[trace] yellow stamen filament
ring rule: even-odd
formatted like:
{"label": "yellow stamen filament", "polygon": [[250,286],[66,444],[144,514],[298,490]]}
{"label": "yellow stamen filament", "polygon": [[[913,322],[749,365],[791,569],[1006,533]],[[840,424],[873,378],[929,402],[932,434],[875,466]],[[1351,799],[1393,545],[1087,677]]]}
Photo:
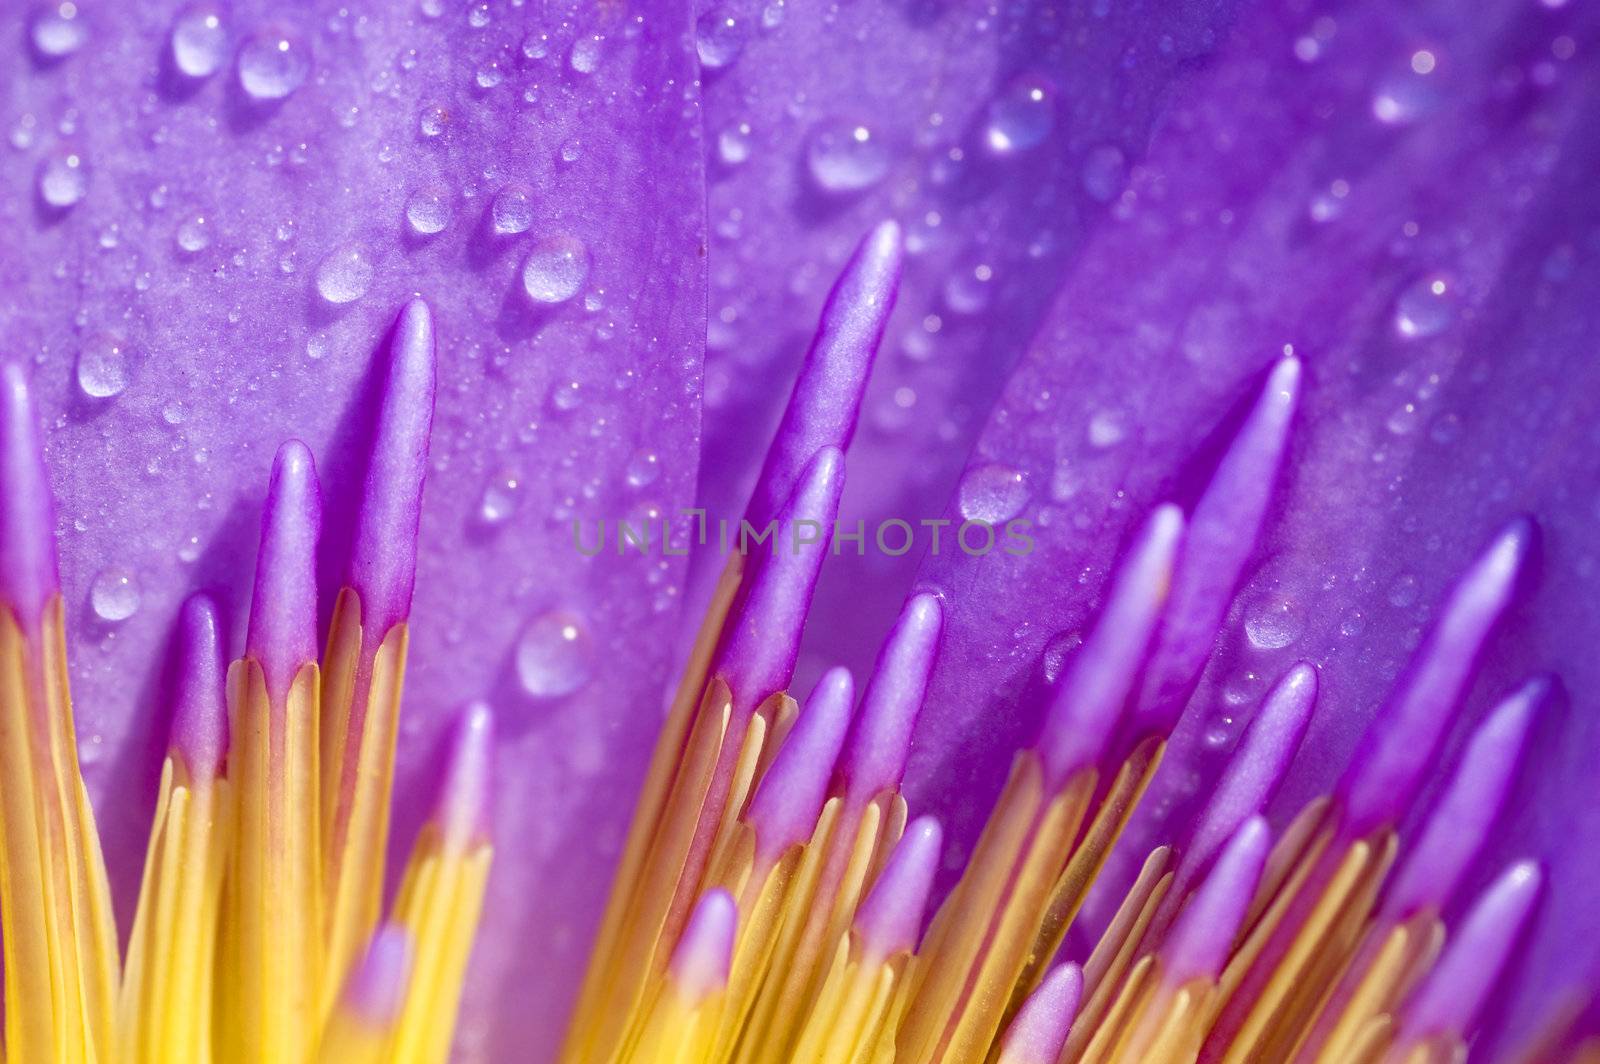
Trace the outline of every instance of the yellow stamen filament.
{"label": "yellow stamen filament", "polygon": [[321,918],[321,866],[318,829],[318,668],[312,663],[300,668],[280,705],[273,703],[261,667],[248,657],[233,664],[228,680],[231,742],[228,772],[234,786],[235,827],[230,875],[223,903],[224,963],[229,974],[221,1044],[223,1059],[250,1064],[300,1064],[314,1048],[320,1026],[324,930]]}
{"label": "yellow stamen filament", "polygon": [[216,956],[219,909],[229,847],[230,813],[227,781],[191,773],[180,754],[166,758],[124,974],[119,1014],[122,1060],[129,1064],[208,1064],[212,1059],[213,1013],[216,973],[211,958]]}
{"label": "yellow stamen filament", "polygon": [[839,944],[823,982],[819,997],[799,1038],[793,1055],[781,1059],[832,1064],[869,1064],[885,1052],[892,1052],[894,1025],[890,1022],[898,1012],[897,1003],[901,1001],[911,954],[901,953],[886,959],[866,956],[854,931]]}
{"label": "yellow stamen filament", "polygon": [[113,1053],[118,956],[107,881],[94,823],[80,775],[66,670],[62,601],[58,594],[49,600],[37,627],[23,626],[9,608],[0,607],[0,912],[3,916],[6,1051],[12,1060],[72,1063],[110,1060]]}
{"label": "yellow stamen filament", "polygon": [[[321,693],[325,725],[321,738],[321,798],[320,843],[325,872],[327,954],[322,986],[325,995],[336,993],[380,919],[389,830],[389,814],[408,628],[403,622],[384,634],[367,633],[362,627],[360,598],[347,587],[337,599],[325,653]],[[369,673],[363,677],[362,658],[372,656]],[[370,645],[375,635],[382,635],[375,652]]]}

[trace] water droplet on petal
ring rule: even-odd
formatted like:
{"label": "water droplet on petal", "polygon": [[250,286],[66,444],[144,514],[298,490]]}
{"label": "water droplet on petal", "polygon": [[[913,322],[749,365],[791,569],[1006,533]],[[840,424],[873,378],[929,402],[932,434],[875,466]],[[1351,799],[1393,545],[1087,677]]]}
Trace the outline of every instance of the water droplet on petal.
{"label": "water droplet on petal", "polygon": [[985,262],[969,262],[958,267],[946,282],[943,293],[945,303],[950,310],[958,314],[973,315],[980,313],[989,305],[993,292],[993,269]]}
{"label": "water droplet on petal", "polygon": [[522,268],[523,286],[529,297],[539,304],[559,304],[571,299],[582,288],[591,267],[587,247],[575,237],[559,235],[542,239],[530,252]]}
{"label": "water droplet on petal", "polygon": [[534,193],[528,186],[518,183],[505,185],[496,195],[491,208],[492,225],[495,233],[501,235],[522,234],[532,226],[534,217]]}
{"label": "water droplet on petal", "polygon": [[109,567],[100,571],[92,580],[90,590],[90,604],[95,614],[104,621],[113,623],[125,620],[137,612],[140,604],[140,591],[133,575],[121,567]]}
{"label": "water droplet on petal", "polygon": [[183,251],[193,254],[205,249],[212,243],[211,227],[208,219],[205,215],[196,213],[186,218],[180,223],[176,232],[176,242]]}
{"label": "water droplet on petal", "polygon": [[521,686],[529,695],[540,698],[555,698],[570,694],[585,685],[592,675],[594,649],[592,640],[582,620],[576,614],[557,608],[535,617],[522,634],[516,648],[516,669]]}
{"label": "water droplet on petal", "polygon": [[282,26],[274,26],[260,29],[244,42],[238,56],[238,74],[240,85],[251,98],[262,102],[281,100],[293,93],[305,80],[310,70],[309,45],[296,33]]}
{"label": "water droplet on petal", "polygon": [[68,150],[59,150],[46,158],[41,165],[38,174],[38,189],[40,197],[48,206],[61,210],[66,210],[81,201],[87,193],[87,173],[82,157],[75,152]]}
{"label": "water droplet on petal", "polygon": [[626,466],[625,475],[629,485],[636,488],[648,486],[658,478],[660,471],[659,456],[652,451],[638,451],[631,456]]}
{"label": "water droplet on petal", "polygon": [[1431,337],[1443,332],[1454,320],[1456,311],[1453,285],[1449,278],[1436,274],[1419,278],[1402,291],[1396,300],[1394,321],[1396,332],[1407,340]]}
{"label": "water droplet on petal", "polygon": [[1089,197],[1097,202],[1109,202],[1121,193],[1126,177],[1126,160],[1122,151],[1114,145],[1101,145],[1090,150],[1085,156],[1080,177],[1082,186]]}
{"label": "water droplet on petal", "polygon": [[584,74],[594,73],[599,64],[601,48],[599,38],[585,35],[578,38],[572,46],[569,55],[569,65],[573,71]]}
{"label": "water droplet on petal", "polygon": [[124,391],[128,383],[128,366],[122,342],[110,334],[98,333],[87,338],[79,352],[76,365],[76,377],[81,390],[89,397],[99,399],[114,397]]}
{"label": "water droplet on petal", "polygon": [[420,235],[431,235],[442,231],[449,223],[452,212],[449,192],[441,186],[425,186],[412,193],[406,204],[406,217],[411,230]]}
{"label": "water droplet on petal", "polygon": [[1124,417],[1119,411],[1104,410],[1095,413],[1090,420],[1087,431],[1088,439],[1092,446],[1102,449],[1110,448],[1121,442],[1126,437],[1126,426]]}
{"label": "water droplet on petal", "polygon": [[1296,601],[1280,592],[1269,592],[1253,598],[1247,606],[1244,624],[1245,633],[1252,646],[1262,650],[1280,649],[1293,643],[1303,632],[1306,622],[1305,614]]}
{"label": "water droplet on petal", "polygon": [[1025,75],[1015,80],[990,102],[986,114],[985,143],[997,155],[1009,155],[1036,147],[1048,136],[1054,123],[1055,91],[1049,84],[1037,76]]}
{"label": "water droplet on petal", "polygon": [[747,122],[722,130],[717,139],[718,156],[723,163],[730,166],[736,166],[748,161],[751,149],[751,129]]}
{"label": "water droplet on petal", "polygon": [[887,175],[891,160],[887,146],[865,125],[840,119],[824,121],[813,130],[807,146],[807,165],[816,184],[825,191],[835,193],[853,193],[872,187]]}
{"label": "water droplet on petal", "polygon": [[211,76],[221,67],[226,55],[226,32],[218,9],[210,3],[197,3],[187,7],[176,17],[171,30],[170,45],[173,64],[178,71],[186,76],[197,79]]}
{"label": "water droplet on petal", "polygon": [[721,8],[714,8],[699,17],[696,28],[696,48],[702,67],[711,70],[718,70],[729,66],[737,59],[745,44],[747,34],[744,20],[735,16],[731,11]]}
{"label": "water droplet on petal", "polygon": [[958,491],[958,503],[961,514],[966,520],[998,525],[1016,516],[1028,502],[1030,495],[1021,472],[1001,464],[987,464],[970,470],[962,477]]}
{"label": "water droplet on petal", "polygon": [[423,108],[419,115],[418,126],[420,134],[427,138],[434,138],[440,136],[448,126],[449,120],[449,112],[443,107],[436,104]]}
{"label": "water droplet on petal", "polygon": [[1401,574],[1391,585],[1388,592],[1388,599],[1391,604],[1400,608],[1408,607],[1414,604],[1418,599],[1420,592],[1419,584],[1415,576],[1408,574]]}
{"label": "water droplet on petal", "polygon": [[350,303],[361,298],[367,292],[373,277],[374,267],[360,248],[348,245],[336,249],[323,259],[317,269],[315,281],[318,292],[329,303],[338,305]]}
{"label": "water droplet on petal", "polygon": [[51,4],[37,11],[30,22],[30,38],[39,55],[48,60],[62,59],[77,51],[87,41],[88,31],[77,4],[70,0]]}
{"label": "water droplet on petal", "polygon": [[516,511],[521,492],[520,480],[514,475],[502,473],[490,478],[483,490],[477,507],[477,518],[485,526],[496,527],[507,521]]}

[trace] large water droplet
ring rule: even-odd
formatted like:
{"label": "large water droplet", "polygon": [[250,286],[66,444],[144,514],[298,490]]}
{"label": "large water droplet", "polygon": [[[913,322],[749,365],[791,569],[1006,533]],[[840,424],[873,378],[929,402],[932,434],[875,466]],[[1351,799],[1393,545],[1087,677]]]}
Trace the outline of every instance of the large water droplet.
{"label": "large water droplet", "polygon": [[1417,339],[1435,336],[1443,331],[1453,322],[1456,312],[1453,285],[1447,277],[1435,274],[1419,278],[1402,291],[1396,300],[1394,321],[1396,332],[1405,339]]}
{"label": "large water droplet", "polygon": [[569,53],[569,65],[573,71],[584,74],[593,73],[598,67],[601,54],[600,40],[592,35],[585,35],[578,38],[573,44]]}
{"label": "large water droplet", "polygon": [[87,338],[79,352],[76,365],[76,378],[81,389],[88,397],[100,399],[113,397],[121,393],[128,384],[127,358],[121,341],[109,334],[97,333]]}
{"label": "large water droplet", "polygon": [[534,217],[534,195],[532,189],[521,183],[513,183],[505,186],[496,194],[491,209],[491,218],[494,232],[501,235],[521,234],[532,226]]}
{"label": "large water droplet", "polygon": [[113,623],[125,620],[137,612],[141,601],[139,588],[133,574],[121,567],[109,567],[100,571],[92,580],[90,590],[90,604],[95,614],[104,621]]}
{"label": "large water droplet", "polygon": [[751,128],[748,123],[741,122],[722,131],[717,138],[718,156],[723,163],[733,167],[748,161],[751,150]]}
{"label": "large water droplet", "polygon": [[573,236],[557,235],[542,239],[530,252],[522,267],[522,278],[524,289],[533,301],[543,304],[559,304],[571,299],[580,290],[588,275],[590,263],[587,247]]}
{"label": "large water droplet", "polygon": [[46,158],[41,165],[38,174],[38,189],[41,199],[48,205],[59,210],[66,210],[81,201],[87,192],[87,174],[82,157],[75,152],[68,150],[59,150]]}
{"label": "large water droplet", "polygon": [[1007,86],[988,106],[984,137],[989,149],[998,155],[1008,155],[1036,147],[1048,136],[1054,123],[1055,95],[1053,88],[1042,79],[1031,75],[1024,75]]}
{"label": "large water droplet", "polygon": [[835,118],[819,124],[812,132],[807,146],[807,164],[812,177],[818,186],[827,192],[844,193],[858,192],[875,185],[886,176],[891,162],[889,150],[879,137],[865,125]]}
{"label": "large water droplet", "polygon": [[310,70],[309,45],[296,33],[282,26],[272,26],[256,31],[241,47],[238,59],[238,74],[240,85],[250,97],[259,101],[281,100],[295,91],[305,80]]}
{"label": "large water droplet", "polygon": [[197,213],[187,217],[180,223],[176,232],[176,242],[183,251],[193,254],[203,250],[212,243],[211,225],[206,215]]}
{"label": "large water droplet", "polygon": [[737,59],[745,44],[747,33],[745,21],[726,9],[715,8],[700,16],[696,28],[696,48],[702,67],[711,70],[717,70],[729,66]]}
{"label": "large water droplet", "polygon": [[443,107],[439,105],[431,105],[423,108],[419,114],[418,123],[419,133],[426,138],[435,138],[444,133],[449,123],[449,112]]}
{"label": "large water droplet", "polygon": [[201,2],[187,6],[175,19],[171,32],[170,45],[173,64],[180,73],[195,79],[208,77],[215,73],[224,61],[226,53],[226,34],[219,11],[212,3]]}
{"label": "large water droplet", "polygon": [[433,235],[445,229],[449,223],[452,211],[449,192],[441,186],[425,186],[412,193],[407,202],[406,209],[407,222],[413,231],[420,235]]}
{"label": "large water droplet", "polygon": [[489,527],[497,527],[511,518],[516,511],[521,493],[520,481],[514,474],[502,473],[491,477],[484,487],[477,507],[477,517],[480,523]]}
{"label": "large water droplet", "polygon": [[61,59],[77,51],[87,41],[88,31],[77,4],[69,0],[51,4],[36,12],[30,23],[30,39],[39,56],[49,60]]}
{"label": "large water droplet", "polygon": [[315,282],[318,292],[327,302],[338,305],[350,303],[361,298],[368,291],[375,269],[362,250],[351,244],[336,249],[323,259],[317,269]]}
{"label": "large water droplet", "polygon": [[1306,622],[1304,613],[1295,600],[1280,592],[1270,592],[1255,597],[1246,607],[1244,626],[1246,636],[1256,649],[1271,650],[1288,646],[1301,636]]}
{"label": "large water droplet", "polygon": [[593,665],[593,642],[582,620],[575,614],[565,610],[555,609],[536,617],[523,632],[516,647],[516,669],[521,686],[530,695],[541,698],[555,698],[570,694],[585,685],[591,677]]}
{"label": "large water droplet", "polygon": [[962,516],[968,520],[998,525],[1016,516],[1028,502],[1030,495],[1021,472],[1001,464],[988,464],[970,470],[962,477],[958,491],[958,504]]}

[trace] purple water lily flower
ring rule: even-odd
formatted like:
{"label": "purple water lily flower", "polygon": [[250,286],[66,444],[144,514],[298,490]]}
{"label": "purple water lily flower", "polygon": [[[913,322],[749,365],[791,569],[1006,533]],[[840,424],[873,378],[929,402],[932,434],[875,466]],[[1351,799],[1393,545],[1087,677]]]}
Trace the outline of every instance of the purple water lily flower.
{"label": "purple water lily flower", "polygon": [[8,1060],[458,1060],[928,1061],[1581,1059],[1595,1048],[1600,929],[1586,895],[1600,824],[1584,797],[1600,747],[1592,721],[1594,299],[1595,15],[1559,0],[1453,5],[933,5],[409,3],[389,6],[50,2],[7,9],[4,90],[0,519],[0,889]]}

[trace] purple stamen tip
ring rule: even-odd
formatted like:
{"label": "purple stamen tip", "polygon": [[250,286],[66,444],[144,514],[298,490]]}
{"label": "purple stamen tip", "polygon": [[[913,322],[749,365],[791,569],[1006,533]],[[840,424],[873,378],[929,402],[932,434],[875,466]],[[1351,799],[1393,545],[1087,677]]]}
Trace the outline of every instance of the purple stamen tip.
{"label": "purple stamen tip", "polygon": [[1416,844],[1407,848],[1406,858],[1384,902],[1384,913],[1392,919],[1402,920],[1425,908],[1444,908],[1485,843],[1511,787],[1534,718],[1555,686],[1550,676],[1532,678],[1500,703],[1473,734],[1447,787],[1427,821]]}
{"label": "purple stamen tip", "polygon": [[1204,880],[1182,910],[1160,952],[1162,972],[1168,986],[1179,987],[1199,977],[1215,981],[1224,968],[1258,882],[1269,851],[1270,831],[1264,818],[1258,815],[1247,820],[1228,842]]}
{"label": "purple stamen tip", "polygon": [[852,797],[862,800],[899,785],[906,765],[912,732],[925,699],[943,628],[943,608],[936,595],[925,593],[910,598],[882,647],[851,732],[839,770],[840,781]]}
{"label": "purple stamen tip", "polygon": [[1185,546],[1176,568],[1173,589],[1137,700],[1133,726],[1139,734],[1169,733],[1193,693],[1249,557],[1253,553],[1285,454],[1301,388],[1302,368],[1298,358],[1283,358],[1271,369],[1252,409],[1236,433],[1191,514]]}
{"label": "purple stamen tip", "polygon": [[455,724],[434,817],[439,826],[444,848],[452,852],[459,852],[489,838],[492,797],[495,721],[493,710],[484,702],[474,702],[463,711]]}
{"label": "purple stamen tip", "polygon": [[372,1027],[386,1027],[398,1018],[405,1001],[412,960],[412,943],[410,934],[403,926],[388,924],[378,930],[372,939],[364,956],[348,978],[343,991],[342,1001],[344,1009]]}
{"label": "purple stamen tip", "polygon": [[214,603],[207,596],[197,595],[185,601],[180,618],[178,674],[173,694],[174,712],[171,730],[171,748],[180,755],[192,778],[213,778],[223,774],[228,742],[228,724],[225,691],[225,661],[218,616]]}
{"label": "purple stamen tip", "polygon": [[1512,600],[1522,571],[1536,541],[1536,527],[1530,519],[1518,517],[1501,530],[1458,581],[1388,702],[1373,721],[1339,787],[1345,811],[1347,835],[1358,838],[1381,825],[1396,822],[1410,805],[1443,735],[1469,685],[1488,637]]}
{"label": "purple stamen tip", "polygon": [[818,682],[794,726],[755,793],[744,819],[755,829],[757,856],[768,862],[774,862],[791,846],[809,839],[827,795],[827,786],[849,724],[854,697],[854,685],[849,669],[838,667],[829,670]]}
{"label": "purple stamen tip", "polygon": [[1525,860],[1504,871],[1484,892],[1451,939],[1436,968],[1402,1012],[1400,1046],[1437,1035],[1449,1033],[1468,1038],[1536,907],[1544,877],[1537,863]]}
{"label": "purple stamen tip", "polygon": [[747,713],[771,694],[785,689],[791,678],[803,627],[834,524],[844,483],[844,459],[841,450],[827,446],[815,456],[776,521],[764,557],[751,557],[747,590],[736,605],[712,672],[726,680],[734,697],[736,711]]}
{"label": "purple stamen tip", "polygon": [[1179,507],[1167,503],[1152,511],[1116,573],[1094,628],[1072,659],[1052,701],[1038,745],[1049,785],[1057,788],[1073,774],[1100,758],[1136,681],[1169,590],[1174,560],[1183,537],[1185,522]]}
{"label": "purple stamen tip", "polygon": [[688,1002],[697,1004],[721,991],[726,985],[730,970],[738,916],[734,900],[728,891],[718,888],[707,892],[698,902],[671,959],[671,974],[678,993]]}
{"label": "purple stamen tip", "polygon": [[1054,968],[1028,997],[1005,1035],[999,1060],[1004,1064],[1054,1064],[1064,1048],[1081,999],[1083,984],[1082,972],[1077,964],[1067,963]]}
{"label": "purple stamen tip", "polygon": [[361,597],[364,626],[375,632],[377,638],[408,615],[413,594],[421,504],[435,400],[437,368],[432,314],[424,300],[412,299],[403,309],[391,335],[386,385],[356,530],[348,583]]}
{"label": "purple stamen tip", "polygon": [[49,598],[59,591],[59,578],[53,537],[54,525],[53,501],[43,461],[40,431],[25,372],[20,365],[7,364],[0,368],[0,481],[0,559],[0,606],[9,606],[24,624],[38,621]]}
{"label": "purple stamen tip", "polygon": [[255,659],[264,671],[270,697],[282,701],[299,668],[317,660],[317,634],[315,556],[321,520],[319,485],[311,451],[299,440],[291,440],[279,447],[274,463],[265,506],[246,644],[247,655]]}
{"label": "purple stamen tip", "polygon": [[1175,890],[1183,889],[1208,866],[1220,848],[1246,819],[1262,811],[1285,774],[1307,730],[1318,694],[1318,673],[1313,665],[1302,661],[1293,666],[1268,693],[1221,776],[1211,798],[1195,825],[1175,879]]}
{"label": "purple stamen tip", "polygon": [[855,918],[854,925],[866,957],[882,961],[898,952],[913,950],[917,944],[923,919],[938,867],[943,843],[942,831],[936,819],[923,815],[910,824]]}
{"label": "purple stamen tip", "polygon": [[747,508],[747,519],[762,524],[778,510],[815,454],[823,447],[846,448],[852,438],[869,374],[898,291],[904,258],[900,225],[885,220],[868,233],[855,250],[825,302],[817,332],[804,363]]}

